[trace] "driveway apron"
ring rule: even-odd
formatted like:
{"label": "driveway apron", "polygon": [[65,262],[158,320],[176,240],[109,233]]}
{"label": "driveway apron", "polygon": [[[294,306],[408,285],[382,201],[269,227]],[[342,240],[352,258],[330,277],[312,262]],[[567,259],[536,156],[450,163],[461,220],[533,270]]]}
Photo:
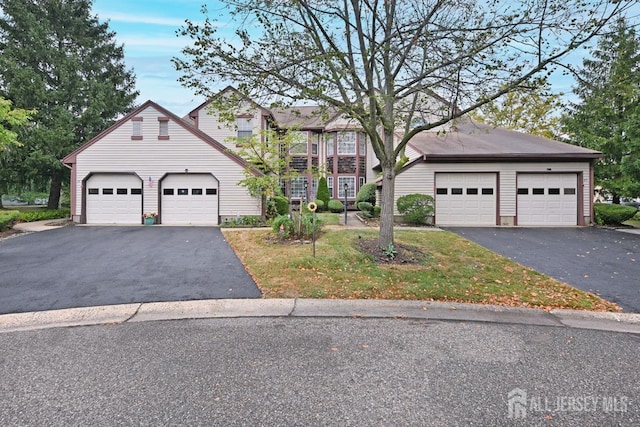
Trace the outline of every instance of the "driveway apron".
{"label": "driveway apron", "polygon": [[605,299],[616,303],[627,312],[640,312],[640,235],[624,233],[615,230],[598,228],[471,228],[455,227],[448,229],[497,253],[584,291],[595,293]]}
{"label": "driveway apron", "polygon": [[224,238],[220,230],[214,227],[166,227],[160,226],[104,227],[69,226],[62,228],[0,241],[0,314],[8,313],[142,302],[180,301],[202,299],[235,298],[259,298],[262,294]]}

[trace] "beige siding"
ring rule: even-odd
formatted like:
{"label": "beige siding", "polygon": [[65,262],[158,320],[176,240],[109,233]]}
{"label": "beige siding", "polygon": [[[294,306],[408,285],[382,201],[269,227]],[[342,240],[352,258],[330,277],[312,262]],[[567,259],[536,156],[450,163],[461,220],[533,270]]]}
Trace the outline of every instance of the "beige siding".
{"label": "beige siding", "polygon": [[[221,121],[216,113],[211,111],[208,107],[198,110],[198,128],[233,151],[237,151],[235,141],[229,139],[237,137],[237,130],[235,122],[229,123],[225,121]],[[239,114],[249,114],[253,115],[253,133],[257,135],[260,133],[262,124],[261,112],[256,109],[241,109]]]}
{"label": "beige siding", "polygon": [[187,170],[193,173],[212,173],[219,181],[220,216],[253,215],[261,215],[260,200],[250,196],[244,187],[238,186],[238,182],[244,178],[242,166],[226,156],[173,121],[169,121],[169,130],[170,140],[158,140],[158,122],[157,117],[162,115],[150,106],[137,116],[143,118],[142,124],[143,140],[131,140],[132,130],[132,122],[128,121],[77,155],[76,174],[76,204],[75,215],[81,215],[82,191],[81,182],[91,172],[134,172],[143,179],[143,198],[144,212],[158,212],[158,181],[167,173],[183,173]]}
{"label": "beige siding", "polygon": [[413,193],[422,193],[435,196],[435,172],[499,172],[500,217],[516,217],[516,179],[517,173],[540,172],[558,173],[563,172],[582,172],[583,183],[583,210],[587,216],[590,211],[591,190],[589,183],[589,162],[563,162],[561,163],[473,163],[439,164],[420,163],[413,166],[396,177],[394,208],[394,213],[398,215],[396,204],[398,198],[403,195]]}

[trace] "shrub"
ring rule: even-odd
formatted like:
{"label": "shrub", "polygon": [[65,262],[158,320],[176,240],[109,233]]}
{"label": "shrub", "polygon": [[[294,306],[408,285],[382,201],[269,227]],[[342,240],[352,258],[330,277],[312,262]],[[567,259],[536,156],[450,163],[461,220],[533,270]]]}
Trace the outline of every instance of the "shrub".
{"label": "shrub", "polygon": [[269,219],[273,218],[278,215],[278,213],[276,203],[274,199],[270,197],[267,201],[266,206],[265,215],[267,219]]}
{"label": "shrub", "polygon": [[373,218],[374,214],[374,207],[371,203],[367,202],[359,202],[358,204],[357,202],[357,207],[362,213],[366,218]]}
{"label": "shrub", "polygon": [[[292,218],[287,215],[278,216],[274,219],[272,224],[272,228],[274,232],[283,238],[288,239],[300,239],[311,238],[314,231],[313,215],[309,214],[304,214],[294,213]],[[317,234],[321,229],[323,224],[321,220],[316,217],[315,224],[315,233]]]}
{"label": "shrub", "polygon": [[289,201],[286,197],[282,196],[274,196],[270,198],[275,204],[277,215],[287,215],[289,211]]}
{"label": "shrub", "polygon": [[326,210],[326,205],[324,201],[319,199],[317,200],[315,200],[315,202],[317,206],[317,210],[318,212],[322,212],[322,211]]}
{"label": "shrub", "polygon": [[38,210],[22,212],[19,213],[19,220],[23,222],[31,222],[44,220],[65,218],[69,217],[70,213],[70,209],[61,209],[57,210]]}
{"label": "shrub", "polygon": [[[318,183],[318,187],[316,199],[316,203],[318,204],[318,211],[322,211],[327,208],[330,200],[330,195],[328,187],[326,177],[321,177]],[[318,201],[323,201],[322,209]]]}
{"label": "shrub", "polygon": [[18,211],[0,211],[0,231],[3,231],[12,227],[15,222],[18,218],[20,214]]}
{"label": "shrub", "polygon": [[380,215],[381,211],[381,207],[376,205],[375,207],[374,205],[374,213],[373,211],[374,218],[378,218]]}
{"label": "shrub", "polygon": [[598,203],[594,205],[595,217],[596,222],[601,225],[619,225],[635,216],[638,210],[634,207],[615,204],[602,204]]}
{"label": "shrub", "polygon": [[369,202],[372,206],[376,204],[376,183],[366,183],[361,187],[356,196],[355,203],[357,207],[360,202]]}
{"label": "shrub", "polygon": [[328,202],[328,208],[331,212],[335,213],[339,213],[343,211],[344,210],[344,206],[342,202],[338,200],[334,199],[333,199]]}
{"label": "shrub", "polygon": [[432,196],[421,194],[407,194],[409,195],[402,196],[398,199],[397,204],[398,211],[403,215],[406,222],[413,224],[426,224],[428,219],[434,212],[434,199]]}

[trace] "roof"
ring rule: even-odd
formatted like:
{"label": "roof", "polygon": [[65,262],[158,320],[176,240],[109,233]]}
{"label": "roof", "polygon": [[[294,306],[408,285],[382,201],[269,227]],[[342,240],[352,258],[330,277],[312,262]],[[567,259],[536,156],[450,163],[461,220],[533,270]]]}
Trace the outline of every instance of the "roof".
{"label": "roof", "polygon": [[499,160],[561,160],[596,159],[603,156],[600,152],[538,136],[523,133],[502,128],[498,128],[475,122],[467,118],[463,118],[457,122],[455,127],[446,132],[422,132],[416,135],[409,141],[409,145],[417,151],[423,154],[423,161],[476,161]]}
{"label": "roof", "polygon": [[326,124],[335,114],[332,112],[322,113],[319,108],[320,107],[313,105],[315,106],[293,106],[285,109],[281,108],[273,109],[271,111],[272,116],[278,127],[283,128],[316,129],[322,130]]}
{"label": "roof", "polygon": [[[207,134],[193,126],[173,113],[152,101],[148,100],[140,106],[129,113],[112,125],[81,146],[77,148],[61,160],[65,164],[72,164],[76,163],[76,156],[83,151],[115,130],[145,109],[150,107],[156,109],[159,113],[168,118],[217,150],[242,167],[245,168],[249,166],[246,161],[236,154],[231,152],[222,144],[211,137]],[[258,169],[253,169],[253,173],[257,175],[263,175]]]}
{"label": "roof", "polygon": [[[238,90],[231,86],[228,86],[213,96],[213,98],[224,96],[227,93],[232,93],[240,99],[245,100],[255,108],[262,111],[266,114],[269,114],[269,110],[266,109],[245,95],[239,92]],[[195,117],[199,111],[205,108],[212,102],[212,98],[209,98],[188,113],[188,117]]]}

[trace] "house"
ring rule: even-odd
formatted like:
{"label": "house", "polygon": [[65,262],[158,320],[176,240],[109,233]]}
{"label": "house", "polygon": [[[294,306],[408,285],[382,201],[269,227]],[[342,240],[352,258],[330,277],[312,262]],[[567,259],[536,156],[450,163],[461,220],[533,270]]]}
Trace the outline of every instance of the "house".
{"label": "house", "polygon": [[[252,197],[238,184],[247,165],[237,154],[236,137],[249,137],[269,128],[299,133],[303,142],[290,148],[291,166],[300,172],[300,178],[281,183],[283,192],[295,200],[315,199],[318,179],[309,169],[319,170],[326,177],[332,199],[348,200],[351,209],[359,188],[367,182],[375,182],[379,174],[378,161],[366,136],[355,122],[339,112],[318,115],[312,105],[277,110],[265,108],[228,87],[217,96],[238,96],[242,101],[234,115],[223,120],[210,106],[210,100],[198,106],[182,119],[149,101],[67,156],[63,161],[72,171],[72,211],[74,220],[83,223],[141,223],[142,213],[159,212],[158,221],[163,224],[218,224],[228,218],[262,214],[261,200]],[[419,193],[433,195],[436,208],[434,220],[436,225],[489,226],[565,226],[588,225],[592,220],[593,165],[600,156],[598,152],[543,138],[479,124],[467,119],[459,119],[453,125],[416,135],[406,147],[407,162],[396,176],[395,200],[404,194]]]}
{"label": "house", "polygon": [[144,214],[157,214],[158,223],[173,225],[216,225],[229,218],[262,214],[261,199],[250,196],[245,188],[237,185],[243,178],[247,164],[223,145],[191,124],[151,101],[148,101],[64,158],[63,163],[71,169],[71,211],[74,222],[90,224],[142,224]]}

